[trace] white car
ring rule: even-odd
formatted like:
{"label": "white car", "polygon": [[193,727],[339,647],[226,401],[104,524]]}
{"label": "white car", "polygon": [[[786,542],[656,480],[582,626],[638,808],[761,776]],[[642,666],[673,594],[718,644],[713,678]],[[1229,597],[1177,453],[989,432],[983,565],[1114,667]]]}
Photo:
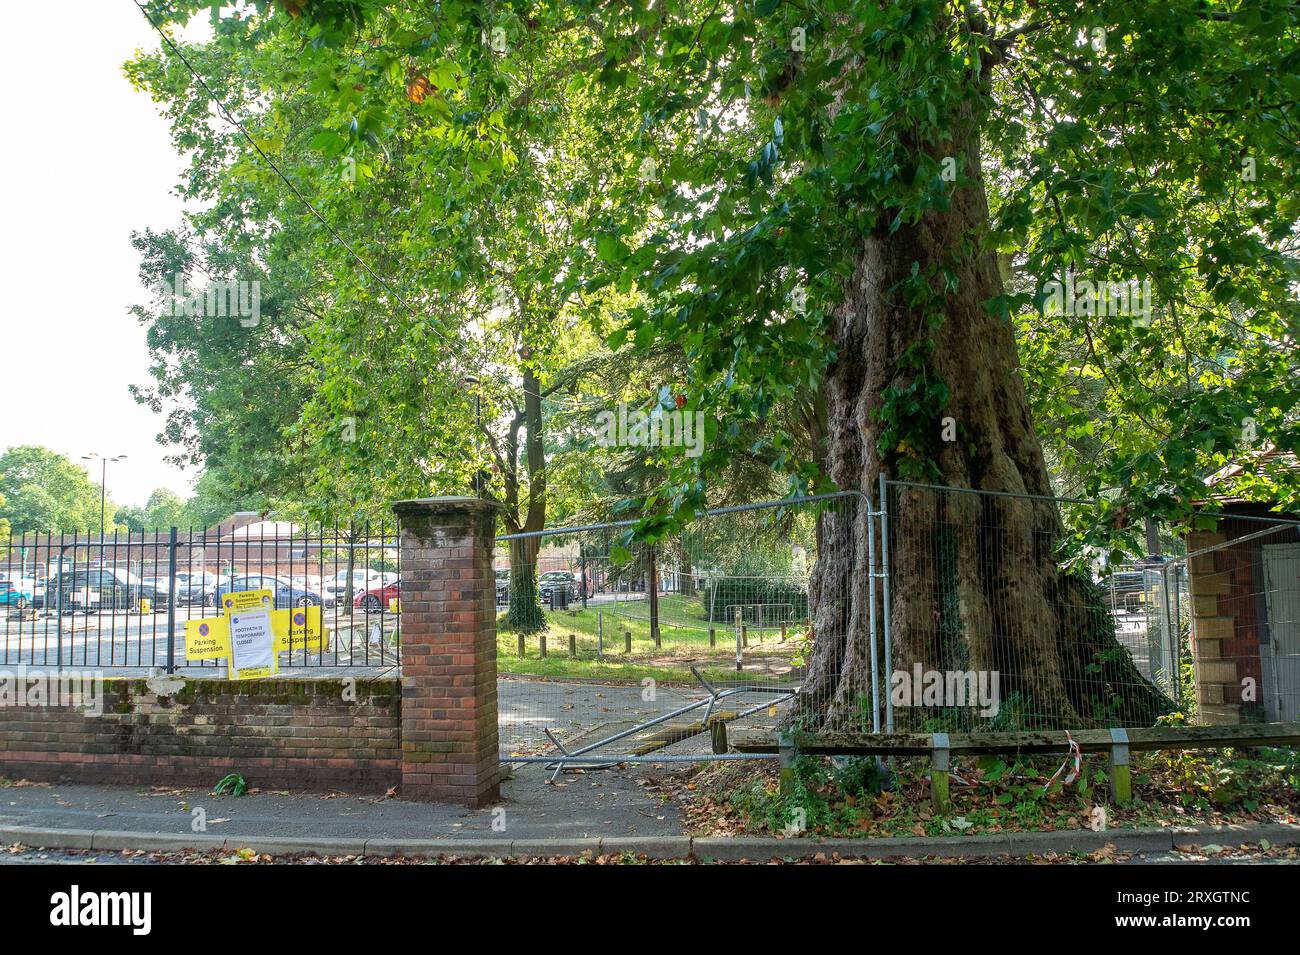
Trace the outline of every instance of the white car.
{"label": "white car", "polygon": [[[383,575],[376,571],[365,568],[352,570],[352,590],[353,596],[371,589],[384,586]],[[345,600],[348,587],[348,575],[346,571],[327,578],[323,582],[323,591],[337,600]]]}

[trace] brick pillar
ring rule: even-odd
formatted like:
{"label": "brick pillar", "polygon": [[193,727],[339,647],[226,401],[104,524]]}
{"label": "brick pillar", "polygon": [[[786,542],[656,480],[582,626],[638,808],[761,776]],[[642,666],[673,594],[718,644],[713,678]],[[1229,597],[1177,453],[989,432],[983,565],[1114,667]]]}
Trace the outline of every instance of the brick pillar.
{"label": "brick pillar", "polygon": [[498,757],[495,581],[493,559],[497,504],[474,498],[445,497],[396,502],[394,509],[400,525],[402,591],[400,601],[402,696],[402,797],[411,799],[460,803],[475,808],[496,801],[501,774]]}

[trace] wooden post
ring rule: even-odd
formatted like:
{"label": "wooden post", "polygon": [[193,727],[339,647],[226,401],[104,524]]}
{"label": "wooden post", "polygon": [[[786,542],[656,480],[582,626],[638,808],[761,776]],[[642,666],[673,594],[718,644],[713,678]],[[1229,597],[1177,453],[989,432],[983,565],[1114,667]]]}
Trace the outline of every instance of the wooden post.
{"label": "wooden post", "polygon": [[653,546],[648,549],[649,576],[648,585],[649,610],[651,637],[657,650],[661,647],[661,638],[659,620],[658,579],[656,550]]}
{"label": "wooden post", "polygon": [[711,745],[713,754],[724,754],[728,751],[727,730],[727,724],[715,715],[711,719],[710,725]]}
{"label": "wooden post", "polygon": [[603,611],[598,611],[597,616],[597,660],[603,660]]}
{"label": "wooden post", "polygon": [[710,626],[708,631],[709,637],[709,644],[710,648],[716,648],[716,629]]}
{"label": "wooden post", "polygon": [[737,671],[743,670],[743,646],[742,641],[743,611],[737,607],[735,617],[735,638],[736,642],[735,661]]}
{"label": "wooden post", "polygon": [[569,637],[569,657],[576,658],[577,654],[576,639],[576,635],[570,632]]}
{"label": "wooden post", "polygon": [[936,813],[948,813],[951,808],[949,783],[950,759],[949,737],[947,733],[932,733],[931,772],[932,804]]}
{"label": "wooden post", "polygon": [[630,629],[626,629],[624,632],[625,644],[625,653],[629,655],[632,653],[632,637]]}
{"label": "wooden post", "polygon": [[741,634],[742,636],[742,645],[746,647],[748,646],[748,629],[747,624],[742,624]]}
{"label": "wooden post", "polygon": [[525,655],[526,645],[526,639],[524,634],[520,633],[518,636],[518,655],[520,659],[523,659]]}
{"label": "wooden post", "polygon": [[547,658],[547,639],[545,631],[541,631],[539,634],[540,650],[540,658]]}
{"label": "wooden post", "polygon": [[1128,736],[1125,728],[1110,728],[1110,734],[1112,742],[1110,753],[1110,784],[1111,796],[1118,806],[1130,801],[1132,797],[1129,744]]}
{"label": "wooden post", "polygon": [[786,623],[782,622],[780,626],[780,642],[784,643],[787,639],[787,627]]}
{"label": "wooden post", "polygon": [[779,792],[783,795],[791,795],[795,787],[796,777],[794,765],[797,754],[792,734],[788,732],[778,733]]}

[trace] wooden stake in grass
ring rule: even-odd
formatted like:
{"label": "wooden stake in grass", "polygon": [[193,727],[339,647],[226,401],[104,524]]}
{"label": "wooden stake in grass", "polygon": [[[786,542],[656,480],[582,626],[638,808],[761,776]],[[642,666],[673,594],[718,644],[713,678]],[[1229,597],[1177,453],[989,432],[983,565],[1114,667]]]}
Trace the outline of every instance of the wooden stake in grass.
{"label": "wooden stake in grass", "polygon": [[713,754],[724,754],[728,751],[727,728],[727,723],[714,716],[711,721],[710,726],[711,746]]}
{"label": "wooden stake in grass", "polygon": [[740,608],[736,608],[735,615],[735,625],[736,649],[735,656],[736,670],[740,672],[743,668],[743,633],[744,629],[743,620],[743,613]]}
{"label": "wooden stake in grass", "polygon": [[570,633],[569,636],[569,656],[572,658],[577,658],[576,634]]}
{"label": "wooden stake in grass", "polygon": [[624,630],[625,648],[625,653],[629,655],[632,653],[632,635],[630,629]]}
{"label": "wooden stake in grass", "polygon": [[518,636],[518,657],[522,660],[525,656],[525,651],[526,647],[524,634],[520,633]]}
{"label": "wooden stake in grass", "polygon": [[932,805],[935,812],[942,814],[949,812],[951,808],[950,793],[950,739],[948,733],[934,733],[932,737],[931,766],[931,785]]}
{"label": "wooden stake in grass", "polygon": [[545,632],[539,633],[540,651],[540,658],[547,658],[547,640]]}
{"label": "wooden stake in grass", "polygon": [[714,627],[710,627],[708,631],[709,637],[709,644],[711,648],[716,647],[716,631]]}
{"label": "wooden stake in grass", "polygon": [[1112,798],[1117,805],[1122,805],[1130,801],[1132,796],[1129,743],[1127,732],[1124,728],[1110,728],[1110,732],[1112,743],[1110,753],[1110,781]]}

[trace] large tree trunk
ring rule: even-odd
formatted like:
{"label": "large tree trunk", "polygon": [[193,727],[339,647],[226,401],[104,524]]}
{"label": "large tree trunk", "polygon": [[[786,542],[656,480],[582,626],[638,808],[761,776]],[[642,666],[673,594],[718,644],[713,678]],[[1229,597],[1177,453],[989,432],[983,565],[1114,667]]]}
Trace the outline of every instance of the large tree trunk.
{"label": "large tree trunk", "polygon": [[[529,479],[527,511],[522,523],[515,517],[507,516],[512,533],[541,531],[545,526],[547,479],[542,429],[542,413],[540,383],[533,368],[527,365],[523,371],[524,412],[522,420],[525,431],[525,459]],[[510,540],[511,574],[507,619],[512,629],[523,632],[534,632],[546,628],[546,618],[541,607],[537,585],[537,559],[541,538],[532,537]],[[512,474],[507,486],[507,504],[517,512],[519,491],[517,478]],[[512,464],[517,463],[515,429],[508,441]]]}
{"label": "large tree trunk", "polygon": [[537,568],[540,537],[512,538],[509,543],[511,572],[508,593],[508,604],[507,619],[511,629],[520,632],[531,633],[546,628],[546,619],[539,600],[537,580]]}
{"label": "large tree trunk", "polygon": [[[954,187],[951,205],[891,234],[869,234],[857,250],[833,331],[836,356],[824,383],[827,424],[826,466],[839,486],[874,493],[879,475],[910,476],[926,458],[938,465],[927,480],[945,486],[1051,497],[1051,488],[1040,444],[1036,438],[1010,323],[985,307],[1003,289],[994,254],[981,250],[989,213],[983,186]],[[1001,701],[1020,700],[1020,723],[1077,727],[1104,720],[1150,721],[1162,700],[1119,650],[1109,618],[1084,581],[1059,571],[1054,551],[1063,534],[1057,505],[1050,500],[898,487],[890,517],[893,657],[891,670],[998,671]],[[869,729],[871,666],[868,633],[868,562],[865,507],[851,513],[823,515],[818,531],[819,558],[811,586],[815,642],[798,716],[806,726]],[[935,347],[924,361],[925,373],[952,389],[947,406],[924,420],[905,447],[878,451],[886,390],[911,385],[920,373],[912,356],[932,338]],[[924,146],[936,158],[956,155],[963,171],[979,180],[978,120],[969,106],[949,124],[954,141]],[[896,290],[919,267],[921,274],[954,273],[958,284],[929,307],[908,307]],[[897,727],[917,726],[930,713],[898,709]],[[941,441],[941,417],[955,419],[956,441]],[[945,320],[935,329],[926,320],[938,307]],[[881,660],[881,693],[891,686]]]}

